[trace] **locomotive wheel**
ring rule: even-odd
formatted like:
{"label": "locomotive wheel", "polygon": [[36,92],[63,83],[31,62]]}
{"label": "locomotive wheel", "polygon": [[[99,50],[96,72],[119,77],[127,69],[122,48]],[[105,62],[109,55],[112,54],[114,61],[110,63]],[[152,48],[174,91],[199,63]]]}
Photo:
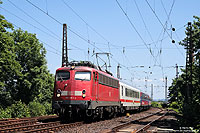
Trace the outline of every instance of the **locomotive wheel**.
{"label": "locomotive wheel", "polygon": [[121,113],[124,114],[125,113],[125,109],[123,108],[121,108]]}
{"label": "locomotive wheel", "polygon": [[102,119],[103,119],[103,113],[104,115],[103,111],[104,111],[102,106],[101,108],[100,106],[99,111],[99,118]]}

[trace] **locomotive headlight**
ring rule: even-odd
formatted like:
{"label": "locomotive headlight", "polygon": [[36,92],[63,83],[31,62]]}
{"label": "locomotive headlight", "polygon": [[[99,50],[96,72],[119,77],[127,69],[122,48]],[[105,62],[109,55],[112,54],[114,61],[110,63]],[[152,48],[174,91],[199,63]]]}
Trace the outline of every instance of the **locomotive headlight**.
{"label": "locomotive headlight", "polygon": [[86,93],[85,95],[86,91],[87,90],[82,90],[82,97],[85,98],[86,97]]}
{"label": "locomotive headlight", "polygon": [[82,97],[85,98],[86,96],[86,94],[82,94]]}
{"label": "locomotive headlight", "polygon": [[61,96],[61,90],[59,89],[58,88],[56,96],[59,97]]}
{"label": "locomotive headlight", "polygon": [[58,92],[56,96],[59,97],[62,95],[59,93]]}

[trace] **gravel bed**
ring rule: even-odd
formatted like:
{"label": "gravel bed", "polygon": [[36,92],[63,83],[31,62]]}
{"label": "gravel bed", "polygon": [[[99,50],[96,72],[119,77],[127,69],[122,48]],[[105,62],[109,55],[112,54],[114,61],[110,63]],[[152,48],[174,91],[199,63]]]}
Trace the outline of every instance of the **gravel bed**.
{"label": "gravel bed", "polygon": [[106,130],[111,129],[116,126],[121,124],[127,122],[134,120],[138,118],[146,116],[146,115],[154,113],[160,111],[160,109],[156,108],[152,108],[146,111],[138,112],[134,114],[132,114],[128,117],[125,116],[114,118],[107,120],[98,121],[98,122],[87,123],[77,127],[68,129],[64,129],[58,132],[60,133],[64,133],[68,132],[73,133],[98,133]]}

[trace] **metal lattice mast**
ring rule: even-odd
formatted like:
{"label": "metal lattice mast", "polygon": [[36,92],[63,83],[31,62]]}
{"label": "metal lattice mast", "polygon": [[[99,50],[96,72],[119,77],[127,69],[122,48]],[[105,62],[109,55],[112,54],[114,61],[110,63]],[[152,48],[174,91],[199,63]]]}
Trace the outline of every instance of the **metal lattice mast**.
{"label": "metal lattice mast", "polygon": [[117,78],[120,79],[120,64],[118,62],[117,71]]}
{"label": "metal lattice mast", "polygon": [[192,77],[193,69],[192,71],[193,57],[193,49],[192,34],[192,29],[191,22],[188,22],[188,32],[189,34],[187,38],[187,46],[186,50],[187,48],[186,59],[186,80],[187,86],[186,95],[187,93],[186,100],[189,104],[190,103],[190,99],[192,92]]}
{"label": "metal lattice mast", "polygon": [[62,49],[62,67],[67,66],[68,62],[68,52],[67,49],[68,51],[67,46],[67,25],[65,24],[63,24],[63,34]]}
{"label": "metal lattice mast", "polygon": [[151,98],[153,101],[153,84],[151,84]]}
{"label": "metal lattice mast", "polygon": [[167,75],[165,78],[165,101],[167,102],[168,101],[167,98]]}

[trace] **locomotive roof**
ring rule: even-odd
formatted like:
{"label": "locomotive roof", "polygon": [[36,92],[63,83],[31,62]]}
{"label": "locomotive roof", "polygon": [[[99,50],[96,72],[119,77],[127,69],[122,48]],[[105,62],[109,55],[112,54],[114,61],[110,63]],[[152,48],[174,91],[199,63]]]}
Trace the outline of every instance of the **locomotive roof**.
{"label": "locomotive roof", "polygon": [[62,67],[57,69],[56,72],[58,71],[67,70],[80,70],[93,71],[97,71],[97,72],[105,75],[109,77],[111,77],[115,79],[117,79],[106,72],[99,70],[95,68],[84,66],[69,66],[67,67]]}

